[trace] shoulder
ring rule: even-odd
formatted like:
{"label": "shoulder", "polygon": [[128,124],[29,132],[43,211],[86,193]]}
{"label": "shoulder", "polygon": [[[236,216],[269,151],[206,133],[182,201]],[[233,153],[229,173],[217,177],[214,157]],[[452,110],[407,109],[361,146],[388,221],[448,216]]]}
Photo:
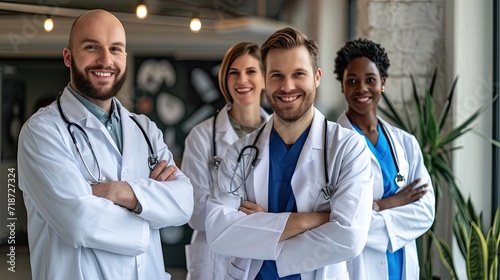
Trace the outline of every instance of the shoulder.
{"label": "shoulder", "polygon": [[197,138],[207,138],[211,137],[213,129],[213,121],[214,117],[211,117],[199,123],[193,127],[191,129],[188,134],[186,138],[186,141],[190,141],[188,140],[196,137]]}
{"label": "shoulder", "polygon": [[364,142],[365,140],[364,139],[360,134],[353,130],[342,126],[338,123],[329,120],[328,125],[328,131],[330,135],[333,135],[334,139],[336,139],[339,141],[360,141]]}
{"label": "shoulder", "polygon": [[40,108],[37,112],[30,116],[23,126],[23,129],[34,129],[41,128],[41,126],[45,127],[50,126],[56,127],[64,125],[64,122],[54,102],[46,107]]}
{"label": "shoulder", "polygon": [[412,134],[404,130],[394,126],[384,121],[383,120],[384,128],[387,130],[393,135],[397,138],[398,142],[405,146],[410,145],[419,145],[417,140],[415,136]]}

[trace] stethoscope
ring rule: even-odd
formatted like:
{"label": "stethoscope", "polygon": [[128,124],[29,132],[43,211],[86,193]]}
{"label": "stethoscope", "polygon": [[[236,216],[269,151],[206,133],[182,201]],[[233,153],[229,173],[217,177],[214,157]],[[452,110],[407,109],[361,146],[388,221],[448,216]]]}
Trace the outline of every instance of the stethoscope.
{"label": "stethoscope", "polygon": [[[57,104],[61,117],[67,125],[67,129],[70,135],[81,160],[83,163],[85,168],[90,175],[94,181],[89,183],[93,185],[101,183],[106,179],[102,175],[102,170],[98,161],[95,153],[88,136],[84,129],[78,124],[73,122],[69,121],[62,109],[60,99],[62,92],[57,96]],[[75,128],[81,132],[87,145],[90,149],[96,165],[98,170],[98,174],[96,177],[90,169],[83,157],[79,146],[75,136],[74,135],[75,130],[71,131],[71,127]],[[158,157],[153,150],[152,145],[145,131],[135,118],[132,116],[129,117],[134,121],[141,131],[147,143],[149,148],[150,154],[148,158],[148,165],[151,171],[152,171],[158,162]]]}
{"label": "stethoscope", "polygon": [[[241,187],[245,185],[247,179],[255,167],[256,166],[259,153],[259,150],[256,144],[266,124],[264,125],[257,134],[256,137],[251,145],[244,146],[239,153],[235,167],[233,170],[233,174],[231,178],[230,187],[229,191],[226,193],[238,196],[240,196],[243,200],[245,195],[239,194],[238,191]],[[329,200],[333,196],[334,192],[334,187],[330,181],[328,174],[327,146],[328,141],[327,134],[327,120],[325,117],[324,122],[324,136],[323,151],[324,169],[324,173],[326,184],[321,190],[325,200]],[[243,181],[239,184],[234,183],[237,171],[240,167],[240,163],[245,156],[245,151],[250,151],[250,155],[253,157],[248,168],[243,167],[243,169],[247,169],[249,171],[243,173],[244,175],[239,177]]]}
{"label": "stethoscope", "polygon": [[212,137],[212,145],[213,157],[210,161],[209,159],[209,167],[214,170],[218,170],[220,166],[222,159],[217,156],[216,143],[216,138],[215,140],[216,134],[216,123],[217,117],[219,113],[219,110],[217,110],[213,118]]}
{"label": "stethoscope", "polygon": [[[237,158],[236,164],[233,170],[230,183],[229,191],[226,193],[238,196],[243,200],[245,199],[245,195],[246,191],[241,194],[237,193],[239,189],[246,184],[247,179],[255,167],[256,166],[259,153],[259,149],[256,145],[267,123],[265,123],[259,130],[252,144],[244,146],[240,151]],[[237,176],[242,180],[240,184],[235,184],[236,175],[240,166],[244,170],[241,172],[242,176]],[[250,162],[250,166],[245,165],[241,166],[242,161],[246,156],[250,156],[252,159]]]}
{"label": "stethoscope", "polygon": [[389,146],[391,153],[391,154],[395,161],[397,172],[396,176],[395,176],[394,180],[396,184],[400,188],[404,186],[406,179],[404,175],[400,173],[400,166],[398,158],[394,150],[394,144],[392,139],[388,134],[383,124],[380,121],[380,125],[384,134],[386,138],[389,142]]}

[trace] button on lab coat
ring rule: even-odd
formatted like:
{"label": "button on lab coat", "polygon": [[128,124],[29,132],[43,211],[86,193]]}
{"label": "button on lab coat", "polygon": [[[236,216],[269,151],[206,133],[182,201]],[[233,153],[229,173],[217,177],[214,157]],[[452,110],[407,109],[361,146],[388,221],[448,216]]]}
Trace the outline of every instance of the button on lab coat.
{"label": "button on lab coat", "polygon": [[[206,239],[205,226],[206,206],[206,202],[216,183],[217,177],[217,171],[209,167],[209,161],[213,159],[214,148],[213,147],[213,116],[194,127],[186,138],[185,147],[181,169],[191,180],[194,191],[194,197],[195,201],[193,214],[189,224],[194,230],[190,245],[186,245],[186,260],[188,272],[187,280],[194,279],[198,280],[203,279],[209,280],[218,279],[223,279],[231,259],[232,258],[213,253],[209,248]],[[217,157],[222,159],[227,147],[239,138],[231,125],[228,112],[232,106],[226,104],[220,111],[217,116],[215,134],[215,143],[217,146]],[[270,116],[261,108],[260,112],[262,117],[267,120]]]}
{"label": "button on lab coat", "polygon": [[[139,216],[107,199],[94,196],[88,181],[93,181],[82,163],[55,102],[33,115],[24,125],[20,135],[18,155],[19,173],[19,186],[23,193],[28,215],[28,232],[32,273],[36,279],[170,279],[164,268],[159,229],[163,227],[182,225],[189,220],[193,207],[192,187],[187,177],[179,171],[176,175],[176,179],[168,182],[159,182],[148,178],[150,172],[147,162],[149,151],[143,135],[138,127],[129,116],[133,115],[119,104],[123,136],[123,156],[119,151],[106,129],[66,88],[60,99],[63,110],[69,120],[83,127],[89,138],[106,181],[127,181],[142,205],[142,212]],[[170,166],[174,164],[172,155],[163,141],[163,136],[154,123],[141,114],[135,116],[146,132],[160,160],[165,158]],[[94,160],[80,133],[75,132],[84,159],[94,174],[98,174]]]}
{"label": "button on lab coat", "polygon": [[[290,213],[258,213],[247,215],[238,210],[240,203],[240,196],[228,193],[234,167],[240,151],[245,146],[253,143],[258,130],[242,138],[229,147],[219,170],[219,187],[215,189],[214,196],[208,200],[207,207],[206,229],[209,246],[218,253],[236,257],[232,263],[226,279],[254,279],[262,264],[262,260],[275,260],[279,275],[283,276],[300,273],[303,280],[310,279],[349,279],[345,261],[360,253],[366,242],[370,218],[373,180],[370,163],[370,152],[363,138],[359,135],[332,122],[328,122],[328,141],[327,145],[328,175],[335,189],[332,198],[325,199],[321,191],[325,184],[323,159],[324,145],[324,116],[315,109],[311,128],[300,155],[291,181],[291,185],[296,201],[298,212],[331,212],[329,222],[284,241],[278,242]],[[269,138],[273,123],[272,117],[266,125],[256,145],[260,151],[257,164],[247,181],[245,194],[248,199],[267,209],[268,204],[269,152]]]}
{"label": "button on lab coat", "polygon": [[[384,210],[379,212],[372,211],[371,215],[372,219],[366,247],[360,255],[348,262],[350,273],[353,280],[372,280],[388,279],[388,271],[386,255],[386,251],[394,252],[404,247],[404,258],[403,279],[411,280],[419,278],[419,266],[415,240],[427,231],[433,223],[435,212],[435,198],[431,180],[424,163],[419,144],[413,135],[392,126],[380,118],[379,120],[387,132],[389,143],[394,143],[394,151],[399,162],[400,171],[406,178],[405,187],[416,179],[422,178],[416,187],[428,183],[427,192],[420,200],[406,205]],[[379,163],[372,153],[372,163],[375,179],[373,187],[373,200],[380,200],[384,192],[383,181]],[[347,128],[354,129],[344,112],[338,119],[338,123]]]}

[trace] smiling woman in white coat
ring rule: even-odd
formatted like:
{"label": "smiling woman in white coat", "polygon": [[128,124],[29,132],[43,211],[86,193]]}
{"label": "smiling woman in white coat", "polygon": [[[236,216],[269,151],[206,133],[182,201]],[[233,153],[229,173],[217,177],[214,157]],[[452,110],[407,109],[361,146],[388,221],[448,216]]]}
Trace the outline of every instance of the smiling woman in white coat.
{"label": "smiling woman in white coat", "polygon": [[223,279],[228,268],[231,258],[216,254],[209,249],[206,238],[205,227],[206,202],[216,185],[218,168],[228,146],[241,137],[260,127],[270,117],[261,106],[261,100],[264,90],[264,79],[263,68],[260,58],[260,49],[256,44],[249,42],[242,42],[234,45],[227,51],[222,61],[219,73],[219,86],[227,104],[212,117],[204,121],[193,128],[186,138],[181,170],[191,179],[194,189],[195,207],[194,212],[189,224],[194,230],[191,243],[186,246],[187,280],[204,280]]}
{"label": "smiling woman in white coat", "polygon": [[348,262],[351,280],[360,280],[403,279],[410,280],[419,279],[419,266],[415,240],[429,229],[434,221],[435,209],[435,198],[430,177],[424,163],[419,144],[413,135],[392,126],[377,116],[377,105],[384,91],[390,63],[385,50],[378,44],[366,39],[357,39],[346,43],[338,52],[335,61],[335,71],[348,105],[348,110],[339,117],[338,123],[363,135],[372,153],[372,165],[375,176],[371,222],[367,243],[361,254]]}

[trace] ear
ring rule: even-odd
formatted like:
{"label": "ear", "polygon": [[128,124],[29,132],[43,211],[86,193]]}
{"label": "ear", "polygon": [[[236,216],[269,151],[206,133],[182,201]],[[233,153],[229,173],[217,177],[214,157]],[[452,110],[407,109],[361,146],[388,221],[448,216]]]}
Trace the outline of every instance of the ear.
{"label": "ear", "polygon": [[64,64],[68,67],[71,67],[71,61],[72,57],[71,56],[71,52],[68,48],[64,48],[63,53]]}
{"label": "ear", "polygon": [[322,74],[322,71],[319,67],[315,75],[315,85],[317,89],[319,87]]}
{"label": "ear", "polygon": [[386,78],[384,77],[381,78],[382,86],[384,86],[385,88],[386,82]]}

